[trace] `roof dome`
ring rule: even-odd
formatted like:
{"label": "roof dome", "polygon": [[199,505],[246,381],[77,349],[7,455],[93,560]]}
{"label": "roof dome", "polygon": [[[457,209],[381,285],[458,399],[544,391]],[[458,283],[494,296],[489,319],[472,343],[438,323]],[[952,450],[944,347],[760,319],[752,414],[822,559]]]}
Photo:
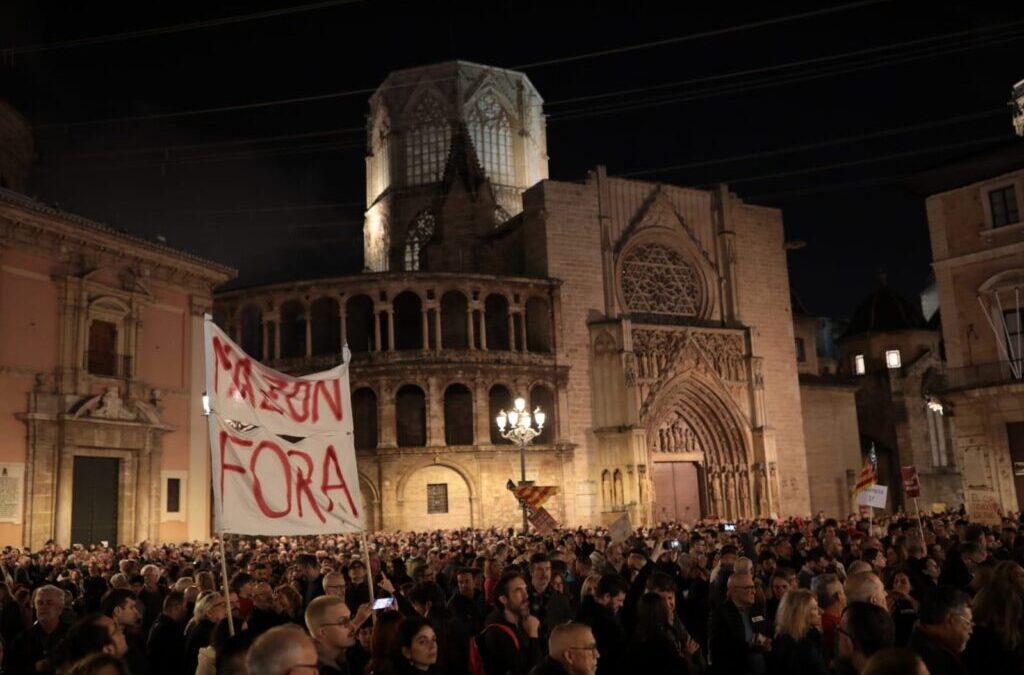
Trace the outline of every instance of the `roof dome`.
{"label": "roof dome", "polygon": [[870,332],[889,332],[927,329],[927,324],[917,303],[911,302],[886,284],[884,275],[879,275],[879,287],[865,299],[854,313],[844,334],[843,338]]}

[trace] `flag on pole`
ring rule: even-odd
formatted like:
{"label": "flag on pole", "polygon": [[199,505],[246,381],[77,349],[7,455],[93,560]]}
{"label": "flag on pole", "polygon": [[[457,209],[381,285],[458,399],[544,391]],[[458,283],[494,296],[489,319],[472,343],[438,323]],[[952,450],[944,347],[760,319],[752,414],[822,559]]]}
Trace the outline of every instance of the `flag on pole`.
{"label": "flag on pole", "polygon": [[525,485],[514,488],[513,492],[518,499],[525,502],[528,508],[532,511],[536,511],[553,496],[559,493],[559,486],[543,486]]}
{"label": "flag on pole", "polygon": [[864,466],[861,471],[854,488],[854,496],[858,495],[865,490],[873,486],[877,483],[877,459],[874,447],[873,443]]}

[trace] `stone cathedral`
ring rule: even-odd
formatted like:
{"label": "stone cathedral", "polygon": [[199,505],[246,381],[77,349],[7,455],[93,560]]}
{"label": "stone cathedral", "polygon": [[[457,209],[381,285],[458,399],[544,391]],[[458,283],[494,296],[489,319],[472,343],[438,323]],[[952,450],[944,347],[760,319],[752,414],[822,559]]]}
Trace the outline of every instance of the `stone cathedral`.
{"label": "stone cathedral", "polygon": [[[561,488],[545,508],[569,526],[608,522],[628,510],[634,523],[717,515],[726,519],[812,512],[781,212],[745,203],[724,185],[708,190],[610,177],[601,165],[575,183],[549,180],[543,99],[523,73],[458,61],[393,72],[369,99],[363,274],[298,281],[216,294],[215,316],[249,353],[288,373],[312,372],[337,364],[343,343],[352,349],[352,398],[362,497],[376,529],[416,529],[515,524],[520,512],[505,483],[519,479],[519,449],[500,438],[493,419],[519,395],[548,415],[544,431],[527,449],[527,481]],[[822,480],[845,484],[844,466]]]}

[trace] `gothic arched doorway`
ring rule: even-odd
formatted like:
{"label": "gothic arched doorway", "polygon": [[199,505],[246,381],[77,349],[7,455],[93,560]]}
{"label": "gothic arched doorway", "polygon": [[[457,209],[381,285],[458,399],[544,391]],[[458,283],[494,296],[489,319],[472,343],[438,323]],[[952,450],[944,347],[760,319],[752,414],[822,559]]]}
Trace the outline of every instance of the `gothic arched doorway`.
{"label": "gothic arched doorway", "polygon": [[717,383],[692,370],[677,377],[659,394],[645,417],[654,491],[652,498],[652,515],[656,521],[670,519],[691,521],[711,515],[730,520],[753,517],[757,513],[768,513],[767,476],[763,481],[751,466],[748,435],[745,420],[733,407],[728,395]]}

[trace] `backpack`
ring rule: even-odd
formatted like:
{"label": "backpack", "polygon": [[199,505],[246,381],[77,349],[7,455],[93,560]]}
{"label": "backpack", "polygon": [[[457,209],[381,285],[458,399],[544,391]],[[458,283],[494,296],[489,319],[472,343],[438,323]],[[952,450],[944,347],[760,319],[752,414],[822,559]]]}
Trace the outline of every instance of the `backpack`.
{"label": "backpack", "polygon": [[486,626],[480,633],[470,639],[468,662],[468,671],[469,675],[487,675],[484,665],[482,650],[484,637],[488,629],[496,627],[504,631],[508,636],[512,638],[517,653],[519,649],[519,642],[515,631],[503,624],[491,624]]}

